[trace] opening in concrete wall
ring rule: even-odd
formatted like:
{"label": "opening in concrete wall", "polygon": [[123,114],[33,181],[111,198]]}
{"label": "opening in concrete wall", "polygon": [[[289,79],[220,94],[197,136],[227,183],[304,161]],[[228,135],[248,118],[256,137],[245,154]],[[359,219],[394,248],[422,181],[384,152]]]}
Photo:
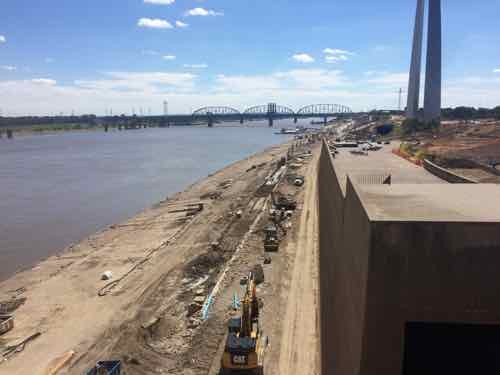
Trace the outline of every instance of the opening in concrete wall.
{"label": "opening in concrete wall", "polygon": [[487,375],[500,374],[500,325],[484,325],[462,324],[410,322],[405,325],[405,345],[403,371],[403,375],[441,375],[445,374],[462,375]]}

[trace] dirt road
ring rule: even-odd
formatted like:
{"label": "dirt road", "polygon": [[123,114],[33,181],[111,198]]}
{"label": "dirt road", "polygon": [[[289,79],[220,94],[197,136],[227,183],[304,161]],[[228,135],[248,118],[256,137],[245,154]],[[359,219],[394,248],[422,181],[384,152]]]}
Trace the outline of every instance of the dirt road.
{"label": "dirt road", "polygon": [[294,238],[287,243],[286,253],[290,258],[290,275],[280,274],[289,280],[282,289],[283,304],[279,319],[281,326],[279,336],[271,338],[271,346],[269,354],[266,358],[266,375],[298,374],[313,375],[320,373],[319,301],[318,236],[317,195],[316,177],[319,153],[315,150],[313,159],[308,165],[305,175],[306,185],[303,197],[303,204],[299,219],[295,224],[297,231]]}

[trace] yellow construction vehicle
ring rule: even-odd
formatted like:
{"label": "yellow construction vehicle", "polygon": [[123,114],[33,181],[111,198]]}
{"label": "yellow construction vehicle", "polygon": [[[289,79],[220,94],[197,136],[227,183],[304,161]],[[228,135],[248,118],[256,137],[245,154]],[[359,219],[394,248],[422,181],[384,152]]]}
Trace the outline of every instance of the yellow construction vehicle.
{"label": "yellow construction vehicle", "polygon": [[246,374],[257,375],[263,375],[263,357],[267,339],[263,338],[259,325],[259,303],[256,294],[256,287],[253,274],[250,273],[244,298],[241,304],[241,317],[234,318],[230,319],[228,326],[228,333],[224,352],[221,361],[221,368],[220,375]]}

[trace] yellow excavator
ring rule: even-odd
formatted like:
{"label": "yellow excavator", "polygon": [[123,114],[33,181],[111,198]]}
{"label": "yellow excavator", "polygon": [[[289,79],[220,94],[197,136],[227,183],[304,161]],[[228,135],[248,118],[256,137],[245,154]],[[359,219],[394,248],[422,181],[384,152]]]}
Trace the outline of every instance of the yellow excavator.
{"label": "yellow excavator", "polygon": [[251,375],[263,375],[263,357],[265,348],[267,345],[267,339],[263,337],[259,325],[259,302],[256,295],[256,286],[253,275],[251,272],[248,278],[246,292],[243,300],[241,304],[241,317],[231,318],[228,324],[228,333],[226,341],[225,348],[221,361],[221,368],[220,375],[248,374]]}

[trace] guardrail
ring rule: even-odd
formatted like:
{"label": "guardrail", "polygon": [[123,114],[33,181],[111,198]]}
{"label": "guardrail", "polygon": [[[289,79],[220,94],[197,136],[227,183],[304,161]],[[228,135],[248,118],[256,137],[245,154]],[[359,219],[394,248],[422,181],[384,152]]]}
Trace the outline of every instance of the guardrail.
{"label": "guardrail", "polygon": [[434,175],[450,183],[467,183],[472,184],[479,183],[476,181],[457,174],[435,164],[426,159],[425,159],[423,163],[423,167],[429,172]]}

